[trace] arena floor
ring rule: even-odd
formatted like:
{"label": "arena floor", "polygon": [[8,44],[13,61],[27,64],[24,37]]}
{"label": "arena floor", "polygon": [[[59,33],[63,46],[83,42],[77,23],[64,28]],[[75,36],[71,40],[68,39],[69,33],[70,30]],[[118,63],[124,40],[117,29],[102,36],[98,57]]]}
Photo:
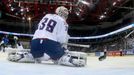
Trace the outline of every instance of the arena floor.
{"label": "arena floor", "polygon": [[89,56],[88,59],[87,66],[85,67],[71,67],[56,65],[51,64],[53,63],[46,62],[48,63],[38,64],[24,63],[20,63],[10,62],[6,60],[7,54],[3,53],[0,53],[0,75],[134,75],[134,56],[130,56],[116,57],[109,57],[105,60],[103,61],[98,61],[98,57]]}

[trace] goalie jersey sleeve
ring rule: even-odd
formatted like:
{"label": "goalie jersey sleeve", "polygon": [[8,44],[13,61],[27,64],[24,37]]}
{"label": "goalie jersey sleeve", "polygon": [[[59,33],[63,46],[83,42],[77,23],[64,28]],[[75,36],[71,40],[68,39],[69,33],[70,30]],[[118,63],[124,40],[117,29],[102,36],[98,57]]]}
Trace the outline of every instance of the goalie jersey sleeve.
{"label": "goalie jersey sleeve", "polygon": [[67,34],[68,30],[68,25],[64,19],[59,16],[55,14],[47,14],[47,15],[43,17],[43,19],[39,22],[38,27],[38,28],[35,32],[33,38],[34,39],[41,38],[45,38],[55,41],[62,43],[65,43],[68,39],[68,32]]}

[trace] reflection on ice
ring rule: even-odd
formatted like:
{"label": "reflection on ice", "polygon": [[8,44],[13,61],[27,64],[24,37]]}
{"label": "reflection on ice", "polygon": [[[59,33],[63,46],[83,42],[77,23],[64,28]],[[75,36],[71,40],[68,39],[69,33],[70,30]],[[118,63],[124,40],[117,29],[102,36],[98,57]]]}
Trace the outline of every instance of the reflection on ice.
{"label": "reflection on ice", "polygon": [[17,74],[22,75],[134,75],[134,56],[115,57],[109,57],[105,60],[104,61],[100,61],[99,62],[98,57],[88,57],[88,62],[86,67],[69,67],[65,66],[55,65],[50,62],[44,62],[43,64],[27,63],[20,63],[10,62],[6,60],[6,56],[8,56],[4,53],[0,53],[0,75],[19,75]]}

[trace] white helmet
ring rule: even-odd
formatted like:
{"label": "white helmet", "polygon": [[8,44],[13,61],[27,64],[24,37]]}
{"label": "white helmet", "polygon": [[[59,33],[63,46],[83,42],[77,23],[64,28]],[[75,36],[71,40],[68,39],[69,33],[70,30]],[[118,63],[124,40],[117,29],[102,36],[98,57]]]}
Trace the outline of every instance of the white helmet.
{"label": "white helmet", "polygon": [[18,37],[16,36],[12,37],[16,40],[18,40]]}
{"label": "white helmet", "polygon": [[66,20],[68,17],[69,12],[67,8],[63,6],[61,6],[57,8],[55,12],[57,14]]}

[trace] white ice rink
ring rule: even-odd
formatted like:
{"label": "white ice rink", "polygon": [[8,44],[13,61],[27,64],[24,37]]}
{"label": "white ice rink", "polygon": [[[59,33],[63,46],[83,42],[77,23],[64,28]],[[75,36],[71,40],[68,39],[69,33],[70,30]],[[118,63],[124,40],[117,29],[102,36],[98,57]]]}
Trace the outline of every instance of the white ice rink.
{"label": "white ice rink", "polygon": [[86,67],[69,67],[65,66],[53,65],[52,63],[48,63],[47,61],[47,63],[39,64],[21,63],[10,62],[6,60],[6,56],[8,55],[1,53],[0,54],[0,75],[134,75],[134,56],[130,56],[116,57],[108,57],[106,60],[102,61],[98,61],[98,57],[92,57],[94,56],[88,57],[88,62],[86,63],[88,63]]}

